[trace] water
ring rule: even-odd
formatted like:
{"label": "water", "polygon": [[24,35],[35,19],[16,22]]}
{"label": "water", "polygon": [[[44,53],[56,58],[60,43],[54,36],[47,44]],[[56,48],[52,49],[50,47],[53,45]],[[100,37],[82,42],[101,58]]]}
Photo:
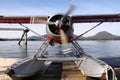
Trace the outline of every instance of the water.
{"label": "water", "polygon": [[29,41],[28,44],[28,48],[27,53],[25,47],[23,44],[25,43],[21,43],[21,45],[18,45],[18,41],[0,41],[0,57],[4,57],[15,58],[25,58],[25,57],[33,55],[35,52],[36,54],[37,49],[39,48],[42,43],[41,41]]}
{"label": "water", "polygon": [[98,41],[79,41],[79,43],[87,54],[97,58],[106,57],[104,58],[111,57],[120,57],[120,40],[109,40],[107,41],[102,40]]}
{"label": "water", "polygon": [[[111,40],[105,41],[99,40],[101,41],[78,41],[78,42],[86,53],[87,54],[93,56],[91,57],[100,58],[102,57],[102,58],[106,57],[104,58],[109,57],[120,57],[120,40]],[[18,41],[0,41],[0,57],[4,57],[15,58],[25,58],[25,57],[33,55],[35,52],[36,54],[36,52],[42,43],[42,41],[28,41],[28,48],[27,53],[24,46],[23,45],[21,46],[18,45]]]}

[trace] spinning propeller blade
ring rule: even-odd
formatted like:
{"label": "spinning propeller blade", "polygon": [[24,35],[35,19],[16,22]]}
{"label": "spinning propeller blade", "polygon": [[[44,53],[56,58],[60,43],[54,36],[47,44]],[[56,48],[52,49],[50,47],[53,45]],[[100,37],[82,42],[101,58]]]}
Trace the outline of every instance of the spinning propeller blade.
{"label": "spinning propeller blade", "polygon": [[60,29],[61,40],[62,44],[68,45],[68,41],[66,35],[62,29]]}
{"label": "spinning propeller blade", "polygon": [[62,48],[63,54],[65,54],[71,52],[70,47],[69,49],[68,41],[66,35],[62,29],[60,29],[61,39],[62,44]]}
{"label": "spinning propeller blade", "polygon": [[75,2],[72,2],[70,6],[65,14],[61,20],[64,20],[64,18],[73,12],[77,5]]}
{"label": "spinning propeller blade", "polygon": [[[67,37],[63,29],[61,29],[62,27],[60,25],[60,33],[61,37],[62,47],[63,51],[62,49],[63,53],[64,54],[71,52],[71,49],[69,47]],[[72,3],[65,14],[61,19],[61,20],[63,23],[63,25],[67,24],[63,22],[65,22],[65,18],[70,14],[72,13],[76,6],[76,4],[72,2]]]}

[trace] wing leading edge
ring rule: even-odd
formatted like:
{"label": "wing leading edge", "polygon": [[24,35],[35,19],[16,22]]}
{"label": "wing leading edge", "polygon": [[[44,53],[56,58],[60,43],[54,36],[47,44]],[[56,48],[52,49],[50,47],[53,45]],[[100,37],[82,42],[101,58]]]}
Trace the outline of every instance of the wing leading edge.
{"label": "wing leading edge", "polygon": [[[73,23],[86,23],[101,22],[120,22],[120,14],[106,14],[104,15],[81,15],[71,16],[71,18]],[[25,16],[20,17],[22,16],[19,16],[15,17],[17,16],[12,16],[8,17],[0,16],[0,23],[10,23],[15,24],[13,23],[17,24],[15,23],[31,24],[46,24],[48,19],[48,16],[31,16],[25,17],[27,16],[23,17]]]}
{"label": "wing leading edge", "polygon": [[48,17],[46,16],[32,16],[28,17],[30,16],[26,17],[27,16],[23,17],[25,16],[19,16],[15,17],[17,16],[12,16],[8,17],[0,16],[0,23],[10,23],[15,24],[13,23],[17,24],[16,23],[31,24],[45,24],[47,21]]}
{"label": "wing leading edge", "polygon": [[75,23],[87,23],[100,22],[120,22],[120,14],[108,14],[104,15],[79,15],[73,16],[71,17],[74,24]]}

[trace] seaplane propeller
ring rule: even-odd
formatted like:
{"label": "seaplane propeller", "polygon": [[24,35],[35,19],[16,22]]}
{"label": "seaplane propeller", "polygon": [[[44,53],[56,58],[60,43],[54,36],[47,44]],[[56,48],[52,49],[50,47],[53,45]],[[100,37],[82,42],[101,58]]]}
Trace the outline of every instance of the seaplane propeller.
{"label": "seaplane propeller", "polygon": [[73,32],[72,23],[71,19],[69,15],[70,14],[72,13],[76,6],[75,4],[71,4],[69,8],[65,14],[57,14],[53,16],[52,16],[48,19],[47,24],[46,32],[47,32],[49,36],[48,35],[48,40],[50,40],[50,44],[53,45],[53,42],[56,42],[62,44],[63,53],[69,52],[70,48],[69,48],[68,44],[71,40],[72,36],[71,36]]}

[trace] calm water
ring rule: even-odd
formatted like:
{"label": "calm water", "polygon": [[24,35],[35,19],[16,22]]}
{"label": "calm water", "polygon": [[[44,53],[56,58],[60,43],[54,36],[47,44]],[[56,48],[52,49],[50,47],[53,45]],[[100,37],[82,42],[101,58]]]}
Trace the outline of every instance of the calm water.
{"label": "calm water", "polygon": [[[117,40],[113,41],[115,40],[112,40],[108,41],[80,41],[78,42],[86,53],[87,54],[97,58],[106,57],[120,57],[120,40]],[[19,42],[17,41],[0,41],[0,57],[10,57],[14,58],[18,57],[23,58],[27,56],[33,55],[35,53],[42,43],[41,41],[28,41],[28,47],[27,54],[23,45],[21,46],[20,47],[17,43]]]}

